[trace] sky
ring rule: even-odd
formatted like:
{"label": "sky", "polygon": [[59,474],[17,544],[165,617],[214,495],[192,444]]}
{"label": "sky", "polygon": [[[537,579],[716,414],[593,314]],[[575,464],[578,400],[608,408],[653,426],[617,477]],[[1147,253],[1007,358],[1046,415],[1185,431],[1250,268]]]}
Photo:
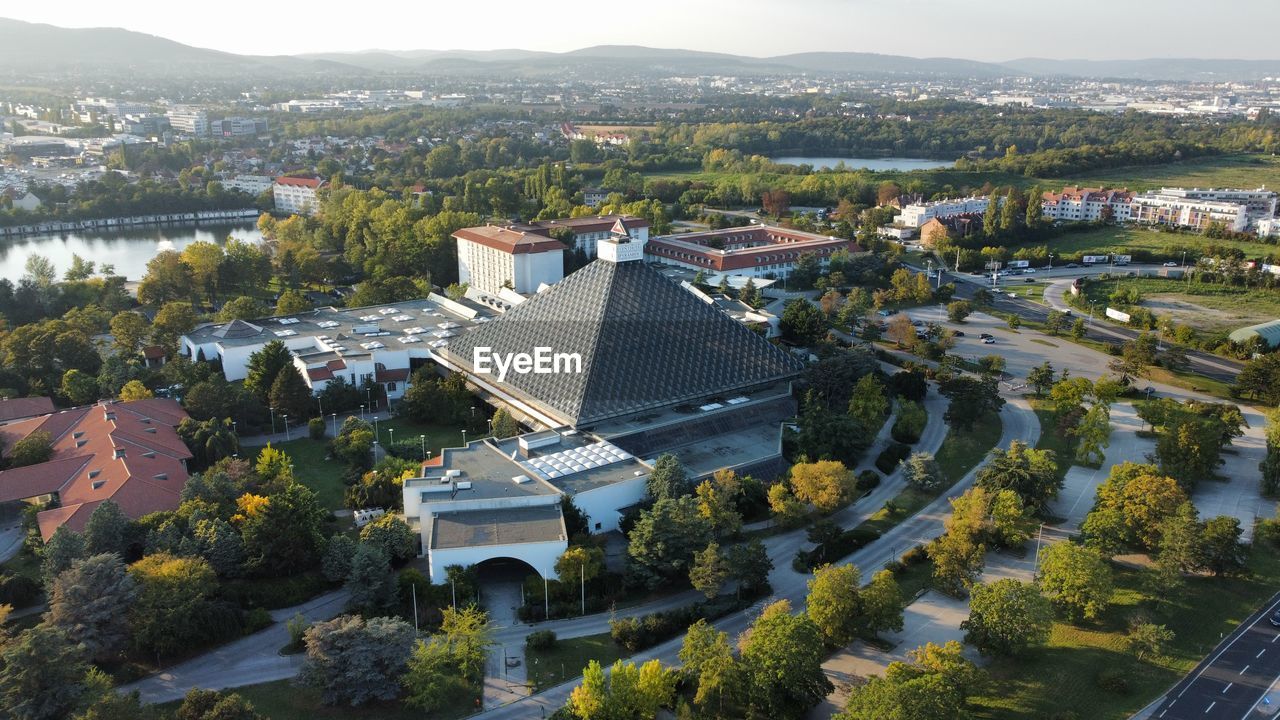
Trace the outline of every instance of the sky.
{"label": "sky", "polygon": [[813,51],[854,51],[925,57],[942,56],[994,61],[1030,56],[1060,58],[1117,59],[1164,57],[1280,59],[1274,32],[1280,21],[1280,0],[1072,0],[1063,3],[1040,0],[652,0],[596,3],[558,0],[389,1],[311,0],[220,0],[214,3],[179,3],[150,0],[116,3],[99,0],[60,0],[56,2],[27,2],[0,9],[0,16],[67,27],[119,27],[157,35],[191,45],[245,54],[279,54],[376,49],[519,49],[561,51],[602,44],[629,44],[764,56]]}

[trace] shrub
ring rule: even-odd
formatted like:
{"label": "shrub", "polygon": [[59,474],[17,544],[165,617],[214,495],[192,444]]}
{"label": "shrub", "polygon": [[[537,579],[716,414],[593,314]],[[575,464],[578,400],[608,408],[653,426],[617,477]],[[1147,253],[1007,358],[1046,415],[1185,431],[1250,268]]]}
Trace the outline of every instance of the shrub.
{"label": "shrub", "polygon": [[879,486],[882,479],[879,473],[873,470],[867,469],[858,473],[857,478],[857,490],[860,492],[867,492]]}
{"label": "shrub", "polygon": [[897,467],[899,463],[910,455],[910,446],[899,442],[894,442],[881,452],[875,461],[875,467],[885,474],[891,474]]}
{"label": "shrub", "polygon": [[269,611],[261,607],[255,607],[246,614],[244,624],[244,628],[245,634],[251,634],[270,626],[274,622]]}
{"label": "shrub", "polygon": [[556,644],[557,637],[554,631],[546,630],[539,630],[531,633],[526,636],[526,648],[530,650],[539,651],[550,649]]}
{"label": "shrub", "polygon": [[907,566],[912,566],[920,564],[927,561],[928,557],[926,549],[921,545],[916,545],[904,552],[901,557],[900,561]]}
{"label": "shrub", "polygon": [[311,418],[308,423],[308,431],[309,437],[313,440],[323,440],[326,435],[325,421],[321,418]]}
{"label": "shrub", "polygon": [[884,569],[895,575],[899,575],[905,571],[907,567],[904,563],[898,560],[891,560],[884,565]]}
{"label": "shrub", "polygon": [[41,597],[41,589],[39,583],[25,575],[5,575],[0,577],[0,604],[10,604],[16,609],[32,605]]}
{"label": "shrub", "polygon": [[920,404],[900,397],[898,416],[890,431],[894,440],[902,443],[911,444],[918,442],[927,422],[927,414]]}

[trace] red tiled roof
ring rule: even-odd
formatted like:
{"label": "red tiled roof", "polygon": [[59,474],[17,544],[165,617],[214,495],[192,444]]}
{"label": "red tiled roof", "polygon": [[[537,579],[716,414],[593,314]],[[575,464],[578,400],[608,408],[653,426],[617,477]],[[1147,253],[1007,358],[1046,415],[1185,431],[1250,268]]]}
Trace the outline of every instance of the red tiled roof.
{"label": "red tiled roof", "polygon": [[325,182],[319,178],[309,177],[280,176],[275,179],[275,183],[281,185],[314,188],[318,188]]}
{"label": "red tiled roof", "polygon": [[166,356],[166,351],[163,345],[150,345],[142,348],[142,354],[146,359],[151,360],[160,359]]}
{"label": "red tiled roof", "polygon": [[0,422],[4,422],[17,419],[26,418],[52,413],[55,409],[52,400],[47,397],[29,397],[27,398],[16,398],[0,400]]}
{"label": "red tiled roof", "polygon": [[[730,271],[779,264],[793,263],[801,254],[810,253],[823,257],[843,248],[853,253],[862,251],[855,241],[775,227],[753,226],[654,238],[650,239],[645,249],[646,254],[692,264],[718,271]],[[721,240],[725,246],[723,250],[711,247],[711,242]]]}
{"label": "red tiled roof", "polygon": [[307,371],[308,378],[313,381],[333,379],[333,372],[327,367],[317,367],[315,368],[308,368]]}
{"label": "red tiled roof", "polygon": [[53,439],[51,460],[37,465],[0,472],[0,499],[11,500],[58,492],[61,507],[38,514],[41,533],[47,539],[62,524],[79,531],[94,507],[107,498],[117,502],[127,516],[137,518],[152,512],[177,508],[181,489],[188,476],[185,461],[193,456],[176,432],[176,426],[188,415],[174,400],[155,398],[129,402],[107,402],[1,426],[0,436],[6,447],[37,430],[48,431]]}
{"label": "red tiled roof", "polygon": [[472,242],[511,254],[526,254],[565,249],[565,245],[561,242],[536,233],[514,230],[508,228],[495,226],[483,226],[460,229],[453,234],[454,238]]}
{"label": "red tiled roof", "polygon": [[329,370],[333,371],[345,369],[347,368],[345,361],[339,357],[339,359],[331,360],[325,365]]}
{"label": "red tiled roof", "polygon": [[396,369],[376,369],[375,376],[376,381],[380,383],[389,382],[400,382],[408,379],[410,372],[408,368],[400,368]]}

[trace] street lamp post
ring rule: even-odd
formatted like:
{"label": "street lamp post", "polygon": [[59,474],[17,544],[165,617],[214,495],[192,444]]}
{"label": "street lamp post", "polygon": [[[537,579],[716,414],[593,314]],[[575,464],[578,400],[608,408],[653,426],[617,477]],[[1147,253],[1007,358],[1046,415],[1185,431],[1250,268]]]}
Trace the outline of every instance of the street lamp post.
{"label": "street lamp post", "polygon": [[365,404],[361,404],[360,407],[360,416],[362,421],[366,420],[365,419]]}
{"label": "street lamp post", "polygon": [[337,437],[338,432],[336,420],[336,413],[331,413],[332,422],[333,430],[334,437]]}
{"label": "street lamp post", "polygon": [[269,407],[271,414],[272,434],[274,435],[276,431],[275,428],[274,411],[274,407]]}
{"label": "street lamp post", "polygon": [[376,438],[372,442],[371,448],[372,458],[375,465],[377,464],[377,450],[378,442]]}
{"label": "street lamp post", "polygon": [[289,433],[288,416],[289,415],[285,414],[281,417],[283,417],[284,427],[285,427],[286,441],[290,439]]}
{"label": "street lamp post", "polygon": [[394,444],[394,428],[389,428],[389,434],[390,438],[389,440],[389,444],[393,446]]}
{"label": "street lamp post", "polygon": [[466,445],[466,434],[467,432],[464,428],[461,432],[462,436],[462,444],[464,448]]}
{"label": "street lamp post", "polygon": [[425,435],[426,434],[420,434],[421,451],[422,455],[421,456],[424,461],[426,460]]}
{"label": "street lamp post", "polygon": [[1049,253],[1048,256],[1049,261],[1047,271],[1051,272],[1052,270],[1052,262],[1054,255],[1053,253]]}

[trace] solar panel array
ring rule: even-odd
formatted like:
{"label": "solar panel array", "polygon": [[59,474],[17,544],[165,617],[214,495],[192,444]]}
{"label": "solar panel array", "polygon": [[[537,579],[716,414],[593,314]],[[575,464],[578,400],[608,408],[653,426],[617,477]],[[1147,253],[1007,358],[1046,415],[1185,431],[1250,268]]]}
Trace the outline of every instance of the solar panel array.
{"label": "solar panel array", "polygon": [[544,478],[551,479],[567,476],[590,469],[604,466],[631,459],[632,455],[605,441],[599,441],[586,445],[568,449],[529,460],[525,463]]}

